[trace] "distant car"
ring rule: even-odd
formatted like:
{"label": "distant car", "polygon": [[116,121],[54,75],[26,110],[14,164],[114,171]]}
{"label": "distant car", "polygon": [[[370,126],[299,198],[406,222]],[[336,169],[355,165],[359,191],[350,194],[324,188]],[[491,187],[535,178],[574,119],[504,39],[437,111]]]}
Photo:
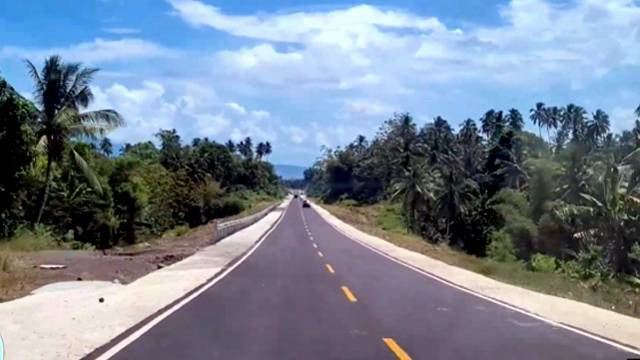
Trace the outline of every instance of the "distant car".
{"label": "distant car", "polygon": [[302,206],[304,208],[308,208],[310,207],[310,203],[308,201],[304,200]]}
{"label": "distant car", "polygon": [[298,198],[298,194],[294,194],[294,198]]}

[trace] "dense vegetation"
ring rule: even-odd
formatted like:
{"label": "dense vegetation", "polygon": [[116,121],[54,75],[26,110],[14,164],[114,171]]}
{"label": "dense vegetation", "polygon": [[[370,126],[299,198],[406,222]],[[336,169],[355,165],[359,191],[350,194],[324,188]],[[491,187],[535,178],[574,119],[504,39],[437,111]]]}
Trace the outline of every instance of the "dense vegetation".
{"label": "dense vegetation", "polygon": [[44,231],[77,246],[88,244],[104,249],[118,243],[133,243],[141,235],[158,234],[180,225],[198,226],[214,218],[240,213],[254,194],[279,196],[282,190],[272,166],[262,159],[272,151],[270,143],[260,143],[254,148],[250,137],[235,145],[232,141],[222,144],[206,139],[194,138],[190,145],[183,145],[176,130],[160,130],[156,135],[160,148],[151,141],[123,146],[120,154],[115,157],[113,145],[105,135],[110,130],[122,125],[125,121],[115,110],[84,111],[94,98],[89,84],[98,69],[84,68],[79,64],[65,63],[57,56],[48,58],[40,72],[28,61],[27,66],[34,83],[35,105],[18,94],[0,77],[0,151],[4,156],[0,173],[0,239],[7,241],[18,231]]}
{"label": "dense vegetation", "polygon": [[409,114],[399,114],[384,123],[372,142],[361,136],[345,147],[330,150],[305,173],[308,193],[327,202],[346,201],[358,204],[389,202],[401,204],[405,227],[432,243],[446,244],[470,254],[499,261],[522,262],[535,271],[557,271],[572,277],[598,282],[615,277],[640,286],[640,121],[636,121],[634,129],[615,135],[609,132],[609,117],[601,109],[590,115],[581,107],[571,104],[565,107],[547,106],[539,102],[530,112],[529,118],[540,130],[537,135],[524,130],[525,118],[516,110],[503,111],[489,110],[477,122],[471,119],[462,122],[457,132],[441,116],[419,128]]}

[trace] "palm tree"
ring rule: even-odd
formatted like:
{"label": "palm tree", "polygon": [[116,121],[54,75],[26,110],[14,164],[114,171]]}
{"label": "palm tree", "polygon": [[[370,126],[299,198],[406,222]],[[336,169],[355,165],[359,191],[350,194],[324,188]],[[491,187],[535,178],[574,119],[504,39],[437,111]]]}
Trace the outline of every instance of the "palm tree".
{"label": "palm tree", "polygon": [[640,149],[636,149],[616,164],[613,155],[596,165],[604,166],[604,172],[597,178],[593,187],[587,192],[579,193],[585,202],[585,206],[578,206],[568,205],[559,209],[556,213],[569,224],[576,224],[572,219],[579,218],[584,227],[578,230],[574,236],[587,240],[593,240],[605,249],[606,260],[615,272],[624,272],[629,264],[629,255],[632,244],[636,241],[636,237],[632,230],[638,221],[637,212],[640,208],[640,174],[638,170],[638,162],[640,158]]}
{"label": "palm tree", "polygon": [[257,144],[255,152],[258,160],[261,160],[265,154],[265,144],[262,142],[261,142]]}
{"label": "palm tree", "polygon": [[455,175],[453,170],[449,169],[447,179],[437,200],[437,204],[440,215],[444,218],[445,224],[445,234],[448,239],[450,235],[450,226],[460,214],[465,214],[469,209],[471,205],[476,198],[479,188],[476,182],[469,178]]}
{"label": "palm tree", "polygon": [[93,94],[89,85],[98,69],[82,67],[81,63],[64,63],[59,56],[55,55],[45,60],[44,65],[40,73],[30,61],[24,60],[34,83],[34,97],[38,106],[38,126],[39,148],[46,150],[47,160],[45,182],[41,204],[36,220],[36,224],[40,222],[50,191],[52,164],[61,160],[67,148],[77,165],[83,173],[95,191],[102,192],[99,181],[84,159],[74,148],[73,140],[88,139],[95,140],[110,130],[123,125],[123,118],[114,110],[102,110],[82,112],[93,101]]}
{"label": "palm tree", "polygon": [[563,126],[567,126],[567,128],[571,130],[572,140],[582,140],[585,130],[585,121],[587,113],[585,109],[579,106],[572,104],[568,104],[564,112]]}
{"label": "palm tree", "polygon": [[101,140],[100,145],[100,149],[105,156],[109,157],[112,155],[113,151],[113,146],[109,138],[105,137]]}
{"label": "palm tree", "polygon": [[236,152],[236,145],[232,140],[228,140],[225,146],[229,151],[229,152],[234,153]]}
{"label": "palm tree", "polygon": [[540,126],[546,127],[547,131],[547,141],[549,142],[551,141],[550,136],[550,128],[557,129],[559,125],[563,115],[563,109],[556,106],[552,106],[544,108],[544,113],[542,119],[542,125]]}
{"label": "palm tree", "polygon": [[391,200],[395,200],[402,198],[404,212],[408,222],[408,229],[412,231],[416,230],[415,226],[417,218],[417,211],[421,204],[428,200],[435,200],[434,191],[435,185],[432,173],[428,170],[425,161],[418,164],[412,164],[409,169],[404,171],[404,175],[395,179],[392,184],[392,188]]}
{"label": "palm tree", "polygon": [[265,144],[264,155],[268,157],[272,152],[272,146],[270,142],[268,141],[266,141]]}
{"label": "palm tree", "polygon": [[540,102],[536,103],[535,108],[530,109],[530,118],[534,125],[537,125],[539,128],[539,136],[542,137],[541,134],[541,128],[546,125],[546,120],[545,105],[543,102]]}
{"label": "palm tree", "polygon": [[593,119],[588,122],[587,127],[587,133],[589,137],[593,144],[597,144],[600,140],[604,138],[609,131],[610,125],[609,116],[602,110],[598,109],[593,115]]}
{"label": "palm tree", "polygon": [[252,140],[250,137],[246,137],[245,140],[237,144],[237,148],[239,153],[247,160],[249,160],[253,158],[253,149]]}
{"label": "palm tree", "polygon": [[507,122],[512,129],[516,131],[522,131],[522,130],[524,126],[524,122],[523,118],[521,114],[517,109],[513,108],[511,109],[510,109],[506,117]]}

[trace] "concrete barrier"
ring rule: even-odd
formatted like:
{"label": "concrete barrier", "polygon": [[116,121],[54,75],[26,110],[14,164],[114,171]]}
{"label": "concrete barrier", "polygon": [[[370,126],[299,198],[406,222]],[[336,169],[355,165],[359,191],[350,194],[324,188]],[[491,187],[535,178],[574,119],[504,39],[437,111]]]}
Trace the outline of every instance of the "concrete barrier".
{"label": "concrete barrier", "polygon": [[210,243],[214,244],[218,242],[226,237],[239,231],[255,223],[263,218],[274,209],[278,206],[278,204],[274,204],[259,212],[249,216],[238,219],[230,220],[226,221],[216,222],[213,238]]}

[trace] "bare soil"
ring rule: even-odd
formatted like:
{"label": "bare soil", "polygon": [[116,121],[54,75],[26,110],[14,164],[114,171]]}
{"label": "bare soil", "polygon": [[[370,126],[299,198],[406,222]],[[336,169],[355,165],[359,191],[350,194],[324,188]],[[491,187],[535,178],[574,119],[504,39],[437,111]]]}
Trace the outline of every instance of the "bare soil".
{"label": "bare soil", "polygon": [[[10,254],[11,267],[7,272],[0,272],[0,301],[7,301],[27,295],[35,289],[47,284],[63,281],[111,281],[127,284],[155,270],[179,261],[193,254],[201,248],[210,244],[214,225],[210,224],[192,230],[180,237],[164,237],[151,241],[106,251],[52,250],[33,252],[14,252]],[[65,269],[55,270],[46,270],[38,267],[43,264],[65,265]]]}

